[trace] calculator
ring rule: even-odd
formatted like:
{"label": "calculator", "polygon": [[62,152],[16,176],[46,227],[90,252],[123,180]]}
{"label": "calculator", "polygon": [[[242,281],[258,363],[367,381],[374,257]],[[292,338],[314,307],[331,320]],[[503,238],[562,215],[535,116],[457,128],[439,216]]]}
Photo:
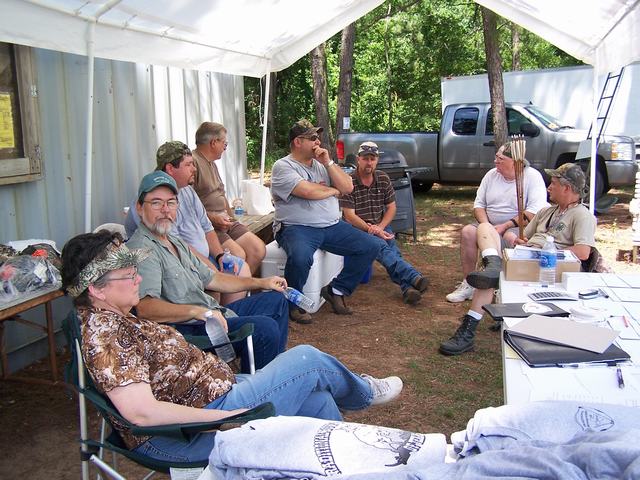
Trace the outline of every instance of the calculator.
{"label": "calculator", "polygon": [[578,301],[578,296],[565,291],[541,291],[528,294],[529,298],[536,301]]}

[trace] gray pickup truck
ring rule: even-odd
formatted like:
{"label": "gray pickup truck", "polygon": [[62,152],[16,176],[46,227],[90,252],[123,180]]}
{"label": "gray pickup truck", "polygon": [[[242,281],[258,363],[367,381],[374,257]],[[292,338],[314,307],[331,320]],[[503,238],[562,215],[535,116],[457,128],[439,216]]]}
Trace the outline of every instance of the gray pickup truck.
{"label": "gray pickup truck", "polygon": [[[346,133],[339,135],[337,142],[338,159],[345,163],[354,163],[358,145],[364,141],[375,141],[383,151],[404,157],[412,174],[414,188],[428,189],[436,182],[441,184],[478,185],[485,173],[493,167],[495,150],[491,107],[489,103],[452,104],[445,108],[439,132]],[[526,137],[527,145],[526,157],[534,167],[541,171],[545,168],[554,168],[564,163],[574,162],[580,141],[586,140],[587,132],[564,124],[531,104],[506,103],[509,135],[522,134]],[[635,145],[632,137],[607,135],[599,145],[597,156],[596,199],[613,186],[634,185],[637,171]]]}

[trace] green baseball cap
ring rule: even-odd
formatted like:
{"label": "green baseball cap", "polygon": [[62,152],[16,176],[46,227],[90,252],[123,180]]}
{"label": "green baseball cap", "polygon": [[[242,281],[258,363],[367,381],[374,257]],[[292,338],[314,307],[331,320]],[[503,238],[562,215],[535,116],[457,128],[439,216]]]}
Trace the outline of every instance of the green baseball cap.
{"label": "green baseball cap", "polygon": [[585,190],[586,180],[585,175],[582,169],[578,164],[572,163],[566,163],[555,169],[545,169],[545,172],[551,177],[555,177],[562,178],[572,185],[575,191],[582,196],[586,193]]}
{"label": "green baseball cap", "polygon": [[192,153],[188,146],[182,142],[178,141],[169,141],[161,145],[158,149],[156,155],[157,165],[156,170],[162,170],[166,164],[182,158],[185,155],[192,155]]}
{"label": "green baseball cap", "polygon": [[177,195],[178,193],[178,188],[174,179],[165,172],[156,170],[144,176],[141,181],[138,192],[138,200],[147,193],[148,193],[161,186],[165,186],[169,188]]}

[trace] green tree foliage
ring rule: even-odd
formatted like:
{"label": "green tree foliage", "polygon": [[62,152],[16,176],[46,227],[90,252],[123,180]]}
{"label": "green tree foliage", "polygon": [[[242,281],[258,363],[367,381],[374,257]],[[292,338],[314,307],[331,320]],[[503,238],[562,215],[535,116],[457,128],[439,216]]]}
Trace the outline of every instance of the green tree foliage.
{"label": "green tree foliage", "polygon": [[[441,78],[448,76],[474,75],[486,72],[481,16],[477,4],[469,0],[390,0],[357,21],[354,51],[354,70],[351,115],[351,131],[401,131],[438,130],[441,112]],[[300,118],[314,119],[312,84],[308,55],[284,71],[279,72],[276,84],[277,94],[275,117],[275,145],[267,145],[269,163],[285,154],[288,149],[287,133],[291,124]],[[520,36],[521,46],[520,56],[522,70],[576,65],[581,63],[530,32],[523,29]],[[250,169],[259,166],[261,136],[258,110],[260,95],[259,82],[255,79],[245,79],[247,127],[248,161]],[[335,118],[339,66],[340,32],[326,42],[329,109],[330,118]],[[511,70],[511,30],[508,20],[498,18],[499,41],[504,71]]]}

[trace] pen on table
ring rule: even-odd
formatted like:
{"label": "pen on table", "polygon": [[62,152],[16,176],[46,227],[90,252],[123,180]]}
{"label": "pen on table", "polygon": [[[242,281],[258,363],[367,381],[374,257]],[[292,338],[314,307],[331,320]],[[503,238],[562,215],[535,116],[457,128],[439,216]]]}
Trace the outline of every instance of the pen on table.
{"label": "pen on table", "polygon": [[617,366],[616,371],[617,380],[618,382],[618,386],[620,389],[624,389],[625,387],[624,379],[622,373],[620,366]]}
{"label": "pen on table", "polygon": [[623,321],[626,328],[629,328],[630,326],[628,319],[627,319],[626,315],[622,315]]}

